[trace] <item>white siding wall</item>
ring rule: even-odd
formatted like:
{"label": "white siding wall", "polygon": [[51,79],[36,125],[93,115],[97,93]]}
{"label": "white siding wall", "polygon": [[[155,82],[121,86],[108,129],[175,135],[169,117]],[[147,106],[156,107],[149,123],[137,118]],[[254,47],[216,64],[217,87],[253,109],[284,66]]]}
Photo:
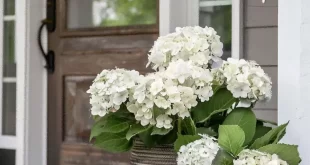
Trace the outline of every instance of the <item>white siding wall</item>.
{"label": "white siding wall", "polygon": [[283,141],[289,143],[298,144],[302,159],[301,165],[310,165],[310,159],[309,155],[310,151],[310,143],[309,138],[310,134],[309,130],[310,120],[310,49],[310,41],[310,0],[279,0],[279,45],[278,43],[279,51],[278,61],[279,67],[279,90],[278,109],[279,107],[278,120],[280,124],[290,120],[286,135]]}

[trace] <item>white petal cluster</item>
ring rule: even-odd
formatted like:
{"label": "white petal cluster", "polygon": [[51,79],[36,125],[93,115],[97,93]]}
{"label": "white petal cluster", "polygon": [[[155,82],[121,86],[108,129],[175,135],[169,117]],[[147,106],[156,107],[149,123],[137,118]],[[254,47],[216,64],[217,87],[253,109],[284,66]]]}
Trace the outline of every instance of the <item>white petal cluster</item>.
{"label": "white petal cluster", "polygon": [[[184,61],[180,59],[170,63],[170,64],[165,71],[161,71],[147,75],[133,90],[133,95],[130,99],[130,102],[126,104],[129,111],[135,114],[135,118],[144,126],[150,124],[156,124],[156,127],[168,129],[172,127],[172,116],[176,115],[181,118],[190,117],[190,109],[198,104],[197,98],[203,102],[208,100],[213,95],[212,84],[213,78],[210,70],[195,66],[189,61]],[[160,111],[161,116],[154,116],[155,110]]]}
{"label": "white petal cluster", "polygon": [[181,59],[185,61],[192,61],[195,65],[200,66],[206,68],[214,62],[220,62],[223,51],[223,44],[220,40],[220,36],[218,36],[216,31],[210,27],[206,27],[204,28],[197,26],[193,27],[176,28],[176,32],[160,37],[155,41],[154,45],[150,51],[148,58],[149,62],[148,65],[151,64],[153,69],[165,69],[169,64],[171,62]]}
{"label": "white petal cluster", "polygon": [[267,153],[263,153],[255,150],[251,150],[245,149],[247,150],[243,150],[238,156],[238,159],[234,160],[233,163],[235,165],[288,165],[288,163],[287,162],[282,160],[275,154],[272,155]]}
{"label": "white petal cluster", "polygon": [[212,165],[212,161],[213,161],[220,147],[219,146],[215,139],[206,135],[205,134],[202,138],[186,145],[181,147],[178,153],[177,162],[178,165]]}
{"label": "white petal cluster", "polygon": [[117,111],[120,107],[122,103],[126,102],[128,98],[130,93],[130,89],[134,87],[137,83],[141,77],[138,72],[133,70],[129,71],[124,69],[117,69],[113,70],[104,70],[99,74],[98,74],[90,88],[87,92],[91,94],[90,103],[92,106],[91,110],[91,114],[94,115],[104,116],[108,113]]}
{"label": "white petal cluster", "polygon": [[213,70],[214,77],[215,81],[219,84],[223,84],[227,85],[227,89],[232,93],[235,98],[247,99],[253,102],[260,100],[260,101],[265,100],[270,100],[272,93],[271,89],[272,85],[270,78],[264,71],[256,62],[252,61],[249,62],[242,59],[240,60],[230,58],[222,63],[224,64],[219,68]]}

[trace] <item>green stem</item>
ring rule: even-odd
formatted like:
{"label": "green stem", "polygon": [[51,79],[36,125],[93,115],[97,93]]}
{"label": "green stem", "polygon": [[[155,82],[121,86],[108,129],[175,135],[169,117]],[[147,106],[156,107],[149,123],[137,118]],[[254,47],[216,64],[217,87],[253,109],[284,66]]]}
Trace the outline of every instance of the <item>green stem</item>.
{"label": "green stem", "polygon": [[182,122],[182,118],[178,118],[178,133],[181,134],[182,128],[181,126]]}

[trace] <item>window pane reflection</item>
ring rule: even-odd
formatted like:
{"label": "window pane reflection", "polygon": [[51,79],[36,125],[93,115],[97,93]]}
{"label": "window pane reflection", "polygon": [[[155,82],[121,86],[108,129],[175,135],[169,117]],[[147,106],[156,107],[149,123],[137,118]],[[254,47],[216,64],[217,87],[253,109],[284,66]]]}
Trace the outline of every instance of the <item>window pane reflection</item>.
{"label": "window pane reflection", "polygon": [[0,149],[0,164],[3,165],[15,165],[15,150]]}
{"label": "window pane reflection", "polygon": [[2,116],[2,134],[5,135],[16,135],[16,84],[14,83],[3,83],[3,88],[2,107],[2,111],[3,109]]}
{"label": "window pane reflection", "polygon": [[3,44],[3,56],[4,54],[3,61],[3,67],[4,65],[3,76],[6,77],[15,77],[16,75],[16,71],[15,52],[15,22],[13,21],[5,21],[4,23]]}
{"label": "window pane reflection", "polygon": [[4,15],[14,15],[15,13],[15,0],[4,0]]}
{"label": "window pane reflection", "polygon": [[84,0],[67,0],[68,19],[67,17],[68,22],[67,28],[79,28],[102,27],[117,26],[140,25],[144,25],[155,24],[157,21],[157,0],[92,0],[88,1]]}
{"label": "window pane reflection", "polygon": [[212,27],[217,31],[219,36],[221,36],[221,41],[223,42],[224,46],[224,50],[223,59],[228,59],[226,58],[231,57],[231,53],[232,23],[232,0],[200,0],[199,7],[199,26],[203,26],[201,27],[207,26]]}

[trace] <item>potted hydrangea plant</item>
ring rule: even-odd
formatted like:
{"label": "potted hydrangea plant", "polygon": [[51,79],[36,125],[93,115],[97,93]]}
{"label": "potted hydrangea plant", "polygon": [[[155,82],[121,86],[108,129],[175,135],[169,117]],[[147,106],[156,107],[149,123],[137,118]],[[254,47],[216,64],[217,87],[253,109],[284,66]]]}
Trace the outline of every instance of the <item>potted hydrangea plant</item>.
{"label": "potted hydrangea plant", "polygon": [[[269,100],[272,94],[271,89],[272,83],[269,77],[258,64],[253,61],[238,60],[230,58],[226,61],[222,61],[223,45],[215,30],[210,27],[195,27],[176,28],[176,32],[158,38],[151,50],[148,57],[149,61],[147,65],[152,67],[155,72],[143,76],[136,71],[123,69],[103,70],[95,79],[88,92],[91,96],[90,103],[92,105],[91,112],[96,122],[92,128],[90,139],[95,139],[94,145],[111,152],[125,152],[131,150],[132,164],[157,164],[204,165],[219,164],[236,165],[257,164],[280,165],[284,164],[297,165],[300,161],[298,154],[297,147],[292,145],[278,144],[279,140],[284,136],[287,124],[276,127],[265,126],[266,121],[258,120],[252,110],[256,102]],[[283,152],[289,149],[289,153]]]}

